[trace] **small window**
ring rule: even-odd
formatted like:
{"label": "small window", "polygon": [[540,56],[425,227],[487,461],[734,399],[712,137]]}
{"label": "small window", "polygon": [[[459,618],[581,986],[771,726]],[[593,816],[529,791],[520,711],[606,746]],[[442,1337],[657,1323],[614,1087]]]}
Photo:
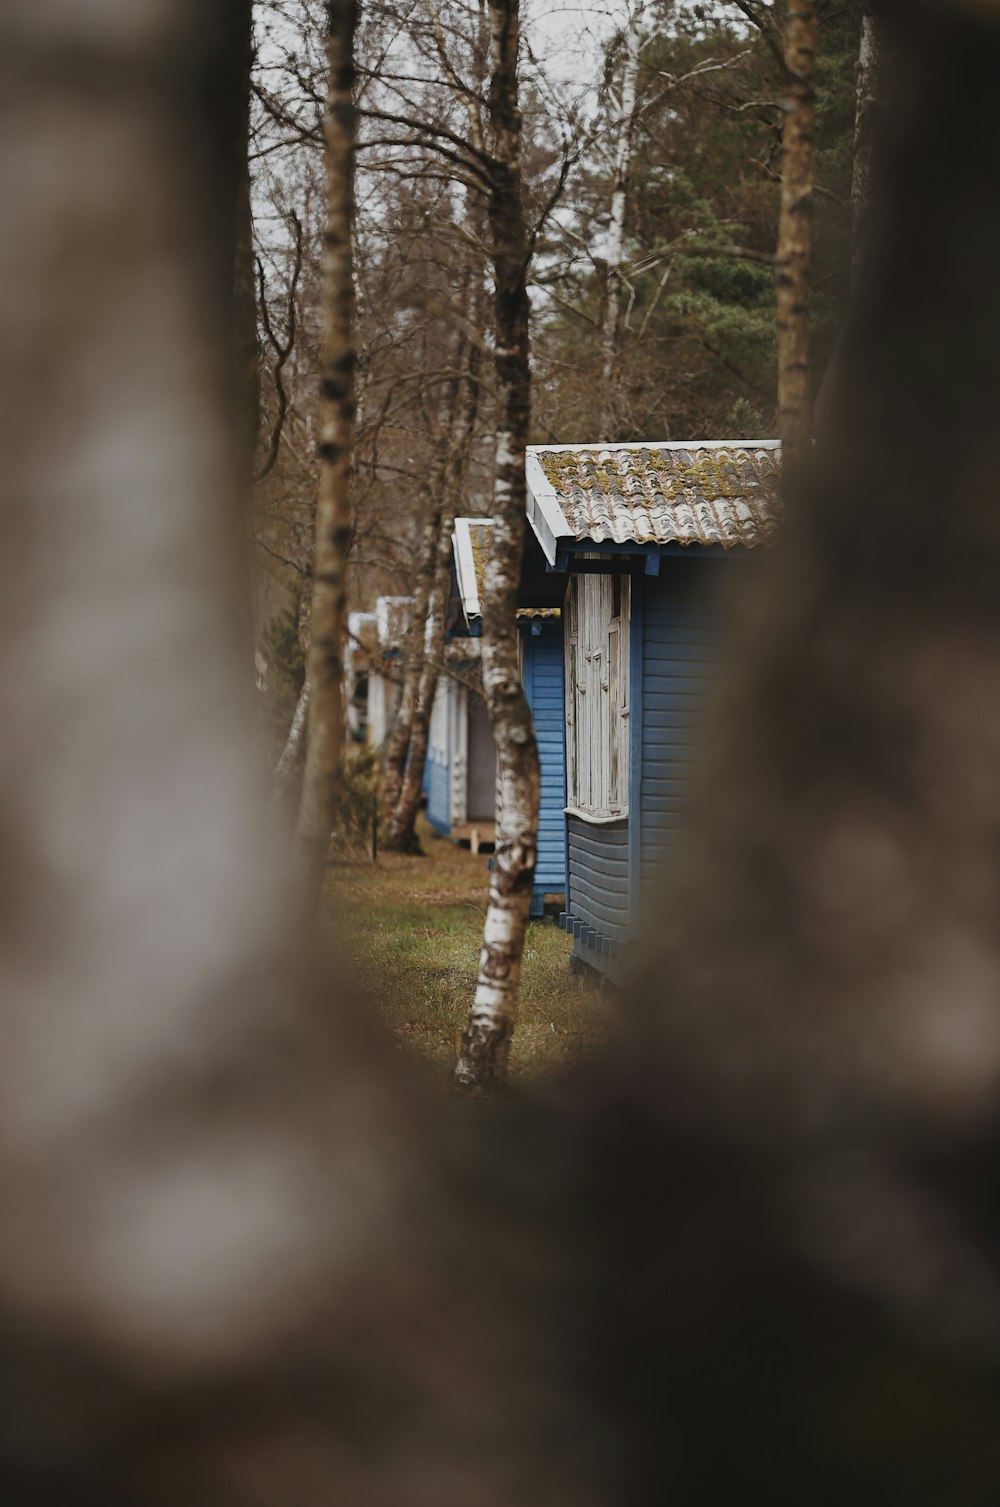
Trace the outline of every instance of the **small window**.
{"label": "small window", "polygon": [[626,575],[579,574],[570,583],[565,614],[567,705],[567,777],[569,809],[596,820],[612,820],[628,814],[629,733],[629,579]]}

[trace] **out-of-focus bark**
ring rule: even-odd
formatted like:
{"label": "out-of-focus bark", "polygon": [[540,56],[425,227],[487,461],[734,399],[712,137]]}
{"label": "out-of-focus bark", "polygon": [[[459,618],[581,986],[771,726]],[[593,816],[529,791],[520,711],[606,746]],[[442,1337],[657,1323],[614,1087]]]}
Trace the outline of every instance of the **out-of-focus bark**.
{"label": "out-of-focus bark", "polygon": [[496,842],[477,986],[455,1071],[456,1082],[466,1088],[490,1088],[504,1079],[517,1010],[522,960],[537,852],[539,761],[533,723],[519,675],[516,617],[517,597],[526,522],[525,451],[530,424],[529,313],[527,277],[530,252],[522,200],[521,161],[521,118],[518,101],[519,0],[492,0],[489,7],[491,47],[489,101],[493,159],[488,213],[495,281],[494,310],[498,416],[491,549],[482,607],[482,665],[484,690],[498,753],[498,805]]}
{"label": "out-of-focus bark", "polygon": [[816,0],[789,0],[785,25],[785,62],[787,74],[782,142],[782,178],[776,268],[778,367],[778,426],[786,476],[796,468],[809,446],[812,428],[811,393],[809,361],[809,271],[811,255],[815,105],[815,54],[817,38]]}
{"label": "out-of-focus bark", "polygon": [[1000,1080],[1000,960],[995,919],[1000,910],[1000,514],[996,504],[996,445],[1000,395],[1000,308],[994,272],[1000,256],[1000,135],[992,126],[991,82],[1000,74],[1000,17],[961,21],[954,9],[925,7],[913,29],[894,32],[908,120],[896,122],[884,182],[892,187],[873,209],[870,248],[814,457],[794,493],[785,537],[769,564],[702,773],[672,926],[671,996],[684,1010],[663,1012],[662,1030],[691,1032],[700,1068],[672,1046],[686,1099],[723,1063],[722,1089],[705,1100],[714,1115],[727,1095],[756,1094],[762,1132],[788,1123],[821,1137],[854,1123],[860,1134],[878,1133],[881,1118],[961,1136],[993,1122]]}
{"label": "out-of-focus bark", "polygon": [[[338,1264],[349,1284],[378,1262],[364,1229],[392,1186],[363,1120],[380,1093],[359,1055],[340,1083],[327,1027],[334,987],[320,1011],[288,957],[287,885],[279,833],[272,831],[245,645],[246,593],[239,525],[243,460],[232,404],[233,174],[225,95],[244,70],[225,1],[124,0],[74,7],[40,0],[0,13],[0,278],[0,443],[3,451],[0,820],[0,993],[4,1046],[0,1059],[0,1322],[10,1378],[0,1430],[0,1495],[6,1504],[248,1501],[235,1461],[253,1444],[272,1501],[282,1428],[265,1422],[266,1367],[291,1336],[316,1330]],[[237,1374],[245,1396],[224,1422],[208,1399]],[[335,1133],[343,1113],[359,1133]]]}
{"label": "out-of-focus bark", "polygon": [[345,721],[343,694],[346,591],[345,576],[351,533],[351,484],[356,406],[355,300],[353,274],[354,168],[356,130],[354,40],[357,21],[357,0],[328,0],[326,7],[329,81],[325,120],[327,214],[324,244],[320,467],[316,512],[310,640],[306,666],[310,700],[306,761],[298,822],[298,856],[302,899],[310,909],[318,904],[326,865],[344,749]]}
{"label": "out-of-focus bark", "polygon": [[602,407],[599,439],[611,442],[618,437],[615,427],[617,362],[621,333],[621,293],[632,147],[635,131],[641,31],[644,14],[644,0],[636,0],[629,17],[625,35],[625,50],[618,125],[614,154],[614,166],[605,286],[605,308],[602,332],[603,365],[602,372]]}

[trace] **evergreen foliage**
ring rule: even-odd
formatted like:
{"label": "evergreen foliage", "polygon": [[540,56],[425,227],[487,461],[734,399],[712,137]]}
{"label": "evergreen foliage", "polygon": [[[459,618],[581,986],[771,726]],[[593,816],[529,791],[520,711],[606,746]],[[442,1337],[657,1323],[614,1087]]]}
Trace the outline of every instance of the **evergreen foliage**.
{"label": "evergreen foliage", "polygon": [[[643,52],[628,209],[623,328],[614,402],[614,433],[599,434],[602,294],[606,275],[601,253],[608,212],[608,176],[598,147],[550,244],[544,282],[552,294],[540,303],[537,440],[553,442],[774,435],[776,356],[773,266],[779,201],[782,78],[767,37],[751,28],[733,4],[710,8],[661,6],[652,13]],[[860,7],[857,0],[821,5],[820,51],[817,61],[817,175],[812,298],[814,390],[818,390],[836,333],[850,266],[850,188]],[[606,77],[613,87],[620,50],[611,43]],[[609,91],[603,107],[613,116],[614,98]]]}

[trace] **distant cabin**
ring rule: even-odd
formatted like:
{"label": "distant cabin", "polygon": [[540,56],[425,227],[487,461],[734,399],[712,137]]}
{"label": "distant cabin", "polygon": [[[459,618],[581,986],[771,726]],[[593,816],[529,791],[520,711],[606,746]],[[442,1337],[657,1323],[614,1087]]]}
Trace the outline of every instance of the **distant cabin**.
{"label": "distant cabin", "polygon": [[[564,709],[564,653],[560,603],[563,585],[545,574],[544,563],[532,539],[528,548],[519,590],[518,635],[521,674],[538,741],[541,779],[537,860],[531,907],[532,916],[543,915],[547,903],[557,905],[564,900],[566,884],[566,779]],[[457,586],[468,631],[475,636],[481,632],[481,604],[485,572],[490,550],[491,519],[456,519],[454,542]]]}
{"label": "distant cabin", "polygon": [[635,932],[643,895],[669,862],[692,774],[700,715],[705,697],[726,656],[719,600],[740,560],[772,541],[780,519],[778,442],[732,441],[530,448],[527,457],[528,519],[549,573],[563,582],[564,710],[566,737],[566,905],[560,921],[573,937],[575,958],[601,973],[617,978],[623,949]]}
{"label": "distant cabin", "polygon": [[462,632],[452,635],[446,650],[446,662],[453,673],[442,673],[438,680],[430,724],[424,782],[427,821],[439,834],[476,850],[493,846],[495,837],[496,803],[496,750],[485,703],[474,687],[479,678],[479,642],[469,634]]}
{"label": "distant cabin", "polygon": [[382,596],[377,599],[375,609],[375,646],[369,666],[367,704],[367,740],[378,748],[382,747],[395,719],[401,691],[402,654],[409,629],[414,600],[408,596]]}

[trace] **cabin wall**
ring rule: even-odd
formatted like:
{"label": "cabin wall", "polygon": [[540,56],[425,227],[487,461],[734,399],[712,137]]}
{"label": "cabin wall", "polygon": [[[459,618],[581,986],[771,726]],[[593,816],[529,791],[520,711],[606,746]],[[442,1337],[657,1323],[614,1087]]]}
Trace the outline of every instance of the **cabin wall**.
{"label": "cabin wall", "polygon": [[567,907],[563,924],[574,933],[576,954],[602,972],[613,971],[613,956],[627,935],[629,920],[629,826],[627,818],[608,824],[591,822],[572,814],[567,817]]}
{"label": "cabin wall", "polygon": [[706,697],[720,675],[725,657],[718,590],[741,567],[737,561],[680,557],[663,557],[658,577],[644,579],[641,651],[642,678],[637,840],[638,850],[633,870],[644,896],[669,863],[683,818]]}
{"label": "cabin wall", "polygon": [[442,676],[438,681],[430,724],[425,774],[425,782],[427,797],[426,815],[431,826],[440,833],[448,834],[451,824],[451,729],[454,712],[453,684],[448,677]]}
{"label": "cabin wall", "polygon": [[546,619],[529,622],[522,630],[524,688],[532,713],[538,745],[541,777],[537,860],[534,888],[537,904],[532,908],[538,912],[543,894],[564,894],[566,889],[566,775],[564,681],[564,646],[561,620]]}

